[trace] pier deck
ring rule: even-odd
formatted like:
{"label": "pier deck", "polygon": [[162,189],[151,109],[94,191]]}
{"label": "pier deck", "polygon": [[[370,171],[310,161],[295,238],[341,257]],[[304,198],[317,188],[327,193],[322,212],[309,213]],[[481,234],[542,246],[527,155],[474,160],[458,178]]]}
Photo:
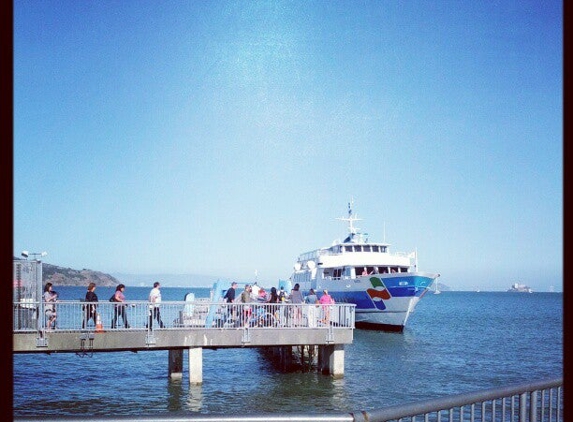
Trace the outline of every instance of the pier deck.
{"label": "pier deck", "polygon": [[149,321],[154,314],[150,302],[126,302],[124,310],[126,321],[118,314],[116,304],[109,302],[97,302],[97,323],[92,320],[85,321],[88,303],[79,301],[63,301],[56,304],[57,318],[55,329],[48,329],[44,317],[44,303],[14,302],[13,353],[86,353],[101,352],[170,350],[169,371],[171,377],[182,376],[182,352],[188,349],[190,382],[202,383],[202,349],[260,347],[285,348],[299,346],[317,346],[322,364],[322,370],[336,376],[342,376],[344,372],[344,345],[352,343],[354,327],[354,305],[348,304],[321,305],[252,303],[248,304],[227,304],[203,301],[191,302],[161,302],[160,309],[162,328],[157,320]]}

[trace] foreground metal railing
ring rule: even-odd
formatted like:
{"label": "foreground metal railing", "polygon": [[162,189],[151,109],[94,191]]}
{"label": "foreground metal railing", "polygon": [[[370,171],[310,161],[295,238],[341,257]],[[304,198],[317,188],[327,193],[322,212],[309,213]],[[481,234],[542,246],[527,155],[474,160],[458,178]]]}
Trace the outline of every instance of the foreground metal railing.
{"label": "foreground metal railing", "polygon": [[[107,330],[144,329],[205,328],[230,329],[241,328],[275,328],[280,327],[299,328],[314,328],[327,327],[354,328],[355,316],[353,304],[343,304],[321,305],[280,303],[276,304],[254,302],[250,303],[233,303],[213,302],[207,300],[177,301],[163,302],[156,308],[148,301],[130,301],[119,304],[111,302],[60,301],[55,304],[56,320],[49,328],[60,331],[95,330],[99,328]],[[22,301],[13,303],[14,332],[27,332],[48,329],[48,320],[51,313],[45,311],[50,309],[44,303]]]}
{"label": "foreground metal railing", "polygon": [[374,422],[399,421],[405,418],[415,422],[416,416],[425,421],[439,421],[443,419],[452,422],[472,421],[489,422],[531,422],[542,421],[557,422],[563,420],[563,396],[562,391],[563,379],[559,378],[506,387],[461,394],[437,399],[404,405],[391,407],[369,412],[362,412],[362,417],[356,415],[354,420]]}
{"label": "foreground metal railing", "polygon": [[491,389],[445,397],[421,402],[389,407],[377,410],[334,414],[276,414],[231,416],[221,415],[175,415],[165,414],[152,416],[148,415],[134,416],[80,416],[52,417],[48,416],[28,417],[14,417],[15,422],[38,421],[52,422],[64,420],[69,422],[94,421],[119,421],[126,422],[149,421],[165,422],[208,421],[237,422],[314,421],[378,422],[401,421],[418,421],[481,422],[558,422],[564,421],[563,410],[563,379],[559,378],[500,388]]}

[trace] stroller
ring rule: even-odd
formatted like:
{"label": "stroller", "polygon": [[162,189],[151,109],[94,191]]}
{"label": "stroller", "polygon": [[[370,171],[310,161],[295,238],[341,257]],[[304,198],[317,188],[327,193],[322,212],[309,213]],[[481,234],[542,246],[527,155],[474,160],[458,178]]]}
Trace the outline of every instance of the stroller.
{"label": "stroller", "polygon": [[248,320],[249,327],[276,327],[279,325],[277,320],[274,315],[266,311],[263,306],[254,306],[253,312],[251,314],[249,321]]}

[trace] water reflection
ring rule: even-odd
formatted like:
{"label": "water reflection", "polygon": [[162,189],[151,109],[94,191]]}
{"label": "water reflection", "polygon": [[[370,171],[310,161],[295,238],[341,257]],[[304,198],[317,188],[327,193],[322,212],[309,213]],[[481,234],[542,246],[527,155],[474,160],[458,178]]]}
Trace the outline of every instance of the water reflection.
{"label": "water reflection", "polygon": [[180,379],[169,379],[167,387],[167,410],[171,412],[187,411],[200,412],[203,407],[203,385],[190,385],[187,380]]}
{"label": "water reflection", "polygon": [[203,407],[203,387],[200,385],[189,385],[189,391],[187,401],[187,409],[191,411],[200,412]]}

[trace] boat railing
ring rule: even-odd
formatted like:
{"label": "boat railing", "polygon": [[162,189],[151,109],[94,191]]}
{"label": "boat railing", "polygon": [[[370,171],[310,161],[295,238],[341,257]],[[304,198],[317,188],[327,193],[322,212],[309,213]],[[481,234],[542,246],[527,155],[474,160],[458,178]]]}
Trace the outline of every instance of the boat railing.
{"label": "boat railing", "polygon": [[[57,317],[54,330],[92,330],[97,329],[114,330],[137,329],[152,329],[208,328],[227,329],[243,327],[267,329],[272,328],[354,328],[355,318],[355,305],[345,303],[326,305],[317,304],[267,303],[254,302],[246,303],[235,303],[213,302],[209,300],[200,299],[193,301],[162,301],[156,312],[154,305],[146,301],[127,301],[120,304],[111,302],[58,301],[55,305]],[[13,332],[25,332],[48,329],[48,317],[44,302],[22,301],[13,303]],[[96,318],[90,318],[89,307],[96,305]],[[163,327],[158,326],[157,313],[163,323]]]}

